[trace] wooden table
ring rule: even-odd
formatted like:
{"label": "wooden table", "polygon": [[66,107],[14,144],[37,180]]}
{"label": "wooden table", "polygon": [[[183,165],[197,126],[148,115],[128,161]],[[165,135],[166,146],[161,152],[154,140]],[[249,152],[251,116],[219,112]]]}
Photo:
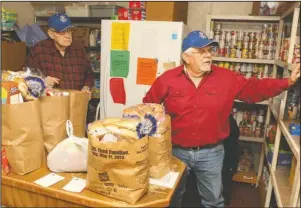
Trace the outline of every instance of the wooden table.
{"label": "wooden table", "polygon": [[61,189],[64,186],[74,177],[86,179],[86,173],[57,173],[60,175],[65,177],[65,179],[47,188],[41,186],[34,183],[34,181],[50,173],[49,169],[45,167],[41,168],[26,175],[22,176],[11,173],[7,175],[2,175],[2,205],[14,207],[23,207],[27,206],[34,207],[165,207],[169,206],[171,198],[180,179],[181,178],[186,167],[184,163],[174,157],[172,162],[173,164],[173,170],[180,173],[175,185],[173,189],[150,185],[148,193],[145,195],[134,205],[104,196],[91,191],[85,188],[81,193],[74,193],[65,191]]}

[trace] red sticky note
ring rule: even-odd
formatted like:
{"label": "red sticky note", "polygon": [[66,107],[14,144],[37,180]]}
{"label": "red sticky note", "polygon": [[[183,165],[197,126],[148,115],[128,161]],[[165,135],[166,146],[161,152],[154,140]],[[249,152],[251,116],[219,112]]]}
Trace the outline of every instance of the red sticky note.
{"label": "red sticky note", "polygon": [[123,78],[111,78],[110,81],[110,91],[112,98],[114,102],[114,103],[125,104],[126,102],[126,96],[125,91]]}

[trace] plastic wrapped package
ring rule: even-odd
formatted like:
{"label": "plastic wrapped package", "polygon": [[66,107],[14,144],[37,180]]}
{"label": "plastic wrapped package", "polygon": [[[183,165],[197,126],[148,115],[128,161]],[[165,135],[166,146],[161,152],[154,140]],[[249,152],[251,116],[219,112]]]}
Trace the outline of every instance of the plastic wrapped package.
{"label": "plastic wrapped package", "polygon": [[69,119],[66,123],[66,127],[68,138],[57,144],[51,151],[47,157],[47,164],[50,170],[54,172],[86,172],[87,170],[88,145],[88,138],[83,138],[77,137],[73,135],[73,129],[72,124]]}

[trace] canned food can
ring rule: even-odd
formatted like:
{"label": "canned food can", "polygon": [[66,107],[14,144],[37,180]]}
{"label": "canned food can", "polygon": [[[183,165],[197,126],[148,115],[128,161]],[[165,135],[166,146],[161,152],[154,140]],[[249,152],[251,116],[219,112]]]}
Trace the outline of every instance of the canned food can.
{"label": "canned food can", "polygon": [[229,46],[225,46],[225,57],[230,57],[231,51],[230,52],[230,47]]}
{"label": "canned food can", "polygon": [[248,49],[249,42],[248,41],[244,41],[242,47],[244,49]]}
{"label": "canned food can", "polygon": [[220,38],[220,36],[221,35],[218,34],[214,35],[214,40],[217,42],[219,42]]}
{"label": "canned food can", "polygon": [[263,32],[266,32],[268,29],[268,25],[267,24],[263,24],[262,29]]}
{"label": "canned food can", "polygon": [[247,54],[247,58],[250,59],[254,58],[253,57],[252,50],[248,50]]}
{"label": "canned food can", "polygon": [[224,62],[218,62],[218,66],[223,68],[224,66]]}
{"label": "canned food can", "polygon": [[226,31],[225,36],[226,41],[229,42],[231,39],[231,33],[228,31]]}
{"label": "canned food can", "polygon": [[221,40],[225,40],[225,31],[222,31],[221,34],[220,38]]}
{"label": "canned food can", "polygon": [[220,48],[224,48],[225,46],[225,40],[224,39],[220,39],[219,42],[219,46]]}
{"label": "canned food can", "polygon": [[235,66],[235,71],[238,72],[240,71],[241,66],[238,62]]}
{"label": "canned food can", "polygon": [[241,58],[247,59],[248,57],[248,49],[247,48],[243,48],[242,51]]}
{"label": "canned food can", "polygon": [[252,49],[252,59],[256,59],[256,50],[254,49]]}
{"label": "canned food can", "polygon": [[242,40],[237,40],[236,43],[236,48],[237,48],[241,49],[242,47]]}
{"label": "canned food can", "polygon": [[279,28],[277,24],[274,24],[273,27],[273,33],[278,33]]}
{"label": "canned food can", "polygon": [[235,42],[237,38],[236,31],[231,31],[231,40],[235,40]]}
{"label": "canned food can", "polygon": [[222,57],[226,56],[225,55],[225,48],[219,48],[218,51],[218,55]]}
{"label": "canned food can", "polygon": [[249,47],[247,47],[251,50],[255,48],[255,46],[254,42],[250,41],[249,43]]}
{"label": "canned food can", "polygon": [[261,49],[257,50],[257,54],[256,52],[257,56],[256,58],[260,59],[264,59],[264,55],[263,50],[259,50]]}
{"label": "canned food can", "polygon": [[230,63],[228,62],[224,62],[224,68],[230,69],[228,68],[230,68]]}
{"label": "canned food can", "polygon": [[237,40],[243,40],[243,32],[242,31],[238,31],[237,34]]}
{"label": "canned food can", "polygon": [[236,49],[235,48],[231,48],[230,52],[230,56],[231,58],[235,58],[236,56]]}
{"label": "canned food can", "polygon": [[261,39],[262,41],[266,41],[267,39],[267,33],[266,32],[262,32],[261,35]]}
{"label": "canned food can", "polygon": [[249,34],[246,32],[244,32],[243,39],[243,41],[247,41],[245,42],[249,41]]}
{"label": "canned food can", "polygon": [[250,32],[249,35],[249,40],[252,41],[256,39],[255,33],[254,32]]}
{"label": "canned food can", "polygon": [[242,53],[242,49],[238,48],[236,50],[236,58],[241,58]]}

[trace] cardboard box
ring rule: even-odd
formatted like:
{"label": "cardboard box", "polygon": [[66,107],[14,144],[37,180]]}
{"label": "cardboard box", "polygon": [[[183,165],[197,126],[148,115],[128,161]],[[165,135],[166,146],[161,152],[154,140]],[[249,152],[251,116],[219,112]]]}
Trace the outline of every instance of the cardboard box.
{"label": "cardboard box", "polygon": [[184,22],[184,24],[187,24],[188,8],[188,2],[147,2],[146,7],[146,20],[153,21],[171,21]]}
{"label": "cardboard box", "polygon": [[22,70],[23,65],[24,66],[26,58],[26,46],[24,42],[19,42],[11,43],[3,41],[1,43],[1,61],[2,59],[1,65],[1,69],[4,70],[17,71]]}
{"label": "cardboard box", "polygon": [[90,28],[84,27],[76,27],[74,32],[73,33],[73,41],[75,41],[79,42],[84,46],[89,46],[89,36]]}

